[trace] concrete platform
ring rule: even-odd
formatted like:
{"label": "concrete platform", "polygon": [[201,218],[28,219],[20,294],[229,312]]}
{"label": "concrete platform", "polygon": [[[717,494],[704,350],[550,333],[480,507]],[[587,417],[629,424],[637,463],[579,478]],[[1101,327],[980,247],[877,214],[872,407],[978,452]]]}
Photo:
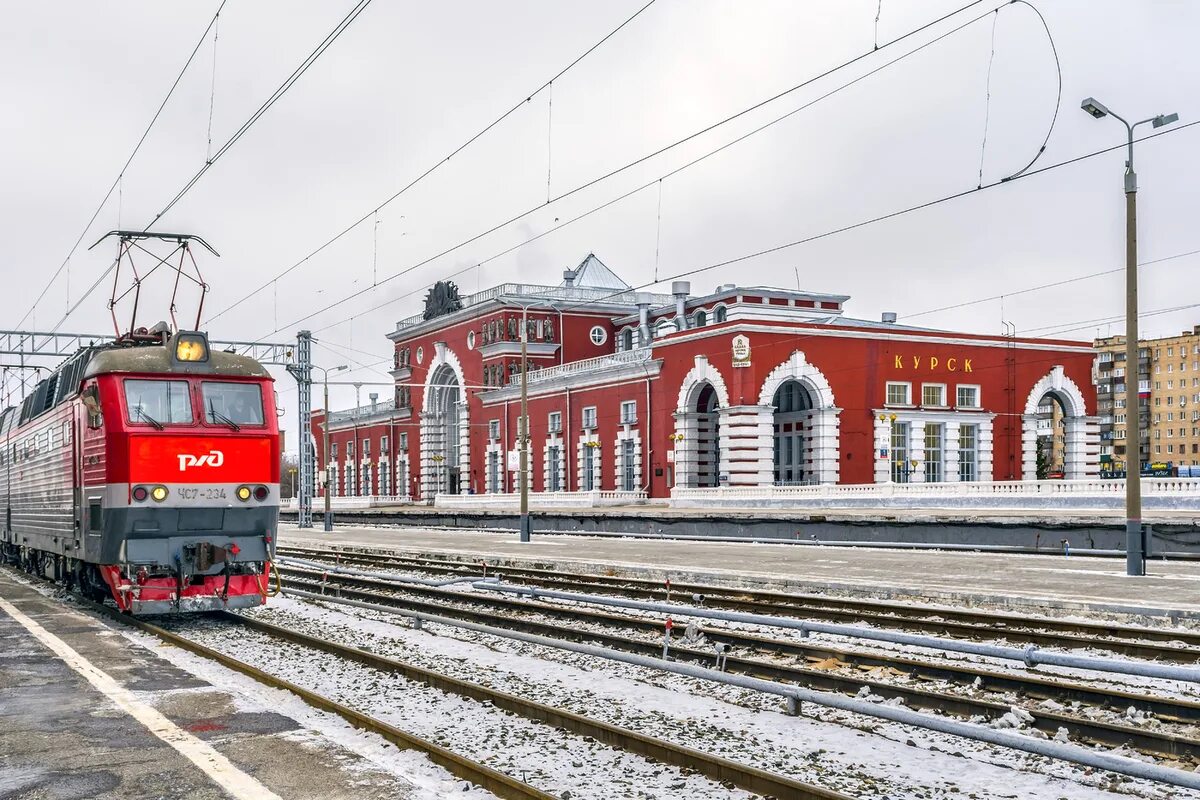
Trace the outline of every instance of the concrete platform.
{"label": "concrete platform", "polygon": [[[168,798],[215,800],[232,796],[225,787],[85,678],[6,610],[0,607],[0,797],[9,800]],[[245,702],[191,675],[113,631],[111,623],[48,598],[0,570],[0,597],[95,667],[191,737],[214,749],[237,769],[284,800],[315,799],[403,798],[411,794],[411,786],[267,707],[247,709]]]}
{"label": "concrete platform", "polygon": [[521,544],[514,534],[401,528],[369,528],[342,525],[330,533],[284,525],[280,534],[282,544],[367,546],[420,554],[452,554],[497,563],[557,565],[572,571],[638,575],[767,588],[833,592],[944,603],[1011,607],[1015,610],[1051,609],[1099,612],[1135,617],[1169,618],[1200,626],[1200,561],[1151,561],[1146,577],[1128,578],[1122,559],[926,550],[892,550],[830,546],[815,548],[781,544],[602,538],[573,535],[535,534],[532,543]]}

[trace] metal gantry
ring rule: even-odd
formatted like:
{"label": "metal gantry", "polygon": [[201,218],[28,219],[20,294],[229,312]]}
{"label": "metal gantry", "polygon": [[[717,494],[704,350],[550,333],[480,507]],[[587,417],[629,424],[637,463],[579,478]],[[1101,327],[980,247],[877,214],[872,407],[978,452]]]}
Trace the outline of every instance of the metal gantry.
{"label": "metal gantry", "polygon": [[[248,356],[265,365],[283,366],[297,380],[298,388],[299,441],[298,448],[300,462],[298,495],[299,521],[301,527],[312,527],[312,493],[315,480],[315,457],[308,427],[311,415],[311,334],[307,331],[300,331],[296,342],[279,343],[209,340],[212,348]],[[54,368],[39,361],[67,358],[83,347],[110,342],[116,338],[110,334],[98,334],[5,330],[0,330],[0,356],[10,356],[15,363],[1,363],[6,377],[9,372],[19,373],[23,398],[27,372]]]}

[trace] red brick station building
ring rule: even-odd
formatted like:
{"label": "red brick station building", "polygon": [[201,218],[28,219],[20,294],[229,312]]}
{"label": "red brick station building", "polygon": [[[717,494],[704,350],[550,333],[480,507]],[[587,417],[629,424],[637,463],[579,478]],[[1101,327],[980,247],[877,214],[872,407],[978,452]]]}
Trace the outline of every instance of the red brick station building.
{"label": "red brick station building", "polygon": [[1066,479],[1096,477],[1100,447],[1090,343],[948,332],[897,324],[892,313],[875,322],[844,316],[846,296],[727,284],[706,295],[691,295],[688,282],[675,282],[672,295],[636,292],[592,254],[555,286],[508,283],[460,299],[453,284],[439,284],[429,293],[424,314],[401,321],[388,336],[394,348],[394,397],[330,415],[330,453],[323,452],[324,410],[311,419],[319,468],[327,468],[333,496],[385,496],[427,503],[438,494],[519,492],[517,465],[522,326],[527,333],[531,492],[641,491],[651,498],[668,498],[673,487],[705,488],[842,483],[1009,481],[1035,478],[1038,408],[1050,396],[1062,409]]}

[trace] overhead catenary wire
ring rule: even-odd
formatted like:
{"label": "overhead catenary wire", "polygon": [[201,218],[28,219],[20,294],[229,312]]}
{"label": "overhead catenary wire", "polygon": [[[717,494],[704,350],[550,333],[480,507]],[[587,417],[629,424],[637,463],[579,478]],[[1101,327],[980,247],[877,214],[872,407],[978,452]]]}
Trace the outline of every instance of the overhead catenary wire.
{"label": "overhead catenary wire", "polygon": [[[147,231],[185,196],[218,160],[242,138],[253,126],[307,71],[318,60],[373,0],[360,0],[351,10],[273,93],[210,158],[142,230]],[[51,330],[56,331],[116,267],[119,260],[114,259],[78,301],[70,307]],[[207,29],[192,54],[192,58],[207,36]]]}
{"label": "overhead catenary wire", "polygon": [[[554,230],[590,215],[696,165],[713,156],[757,134],[891,66],[922,51],[988,16],[990,10],[963,22],[928,41],[860,75],[789,111],[642,185],[600,205],[558,226]],[[868,51],[725,118],[575,187],[555,197],[552,202],[558,202],[726,124],[858,62],[876,51]],[[382,279],[380,285],[396,279],[504,228],[544,208],[545,204],[539,204]],[[363,295],[369,290],[364,289],[352,293],[285,325],[284,329],[294,326]],[[880,50],[896,44],[979,3],[976,1],[911,31],[881,46]],[[348,229],[305,258],[310,258],[345,234]],[[220,313],[224,313],[253,296],[252,292]],[[542,237],[544,233],[525,240],[518,247]],[[299,266],[300,261],[284,273]]]}
{"label": "overhead catenary wire", "polygon": [[227,1],[222,0],[215,13],[201,34],[183,66],[178,73],[158,107],[113,181],[70,249],[66,257],[41,291],[30,308],[17,323],[18,329],[27,320],[67,266],[72,257],[114,192],[121,186],[123,177],[137,155],[194,59],[216,22]]}
{"label": "overhead catenary wire", "polygon": [[[338,241],[435,172],[442,166],[527,104],[538,94],[559,79],[637,18],[656,1],[649,0],[615,28],[561,69],[554,75],[515,104],[457,146],[450,153],[433,164],[397,191],[295,263],[274,276],[273,280],[277,280],[289,274]],[[205,322],[211,322],[238,307],[269,285],[268,281],[250,292],[234,303],[209,317]]]}

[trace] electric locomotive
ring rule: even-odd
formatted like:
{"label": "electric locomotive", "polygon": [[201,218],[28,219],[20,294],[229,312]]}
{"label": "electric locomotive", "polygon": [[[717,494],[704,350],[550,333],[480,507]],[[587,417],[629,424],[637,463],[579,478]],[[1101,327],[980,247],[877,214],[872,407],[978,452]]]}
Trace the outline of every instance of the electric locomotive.
{"label": "electric locomotive", "polygon": [[4,511],[0,550],[5,559],[35,573],[69,584],[94,599],[111,598],[120,610],[138,615],[251,607],[265,603],[279,512],[280,441],[271,375],[255,360],[238,354],[211,350],[203,332],[171,331],[162,323],[149,330],[139,329],[110,344],[83,348],[37,385],[21,405],[0,411],[0,508]]}

